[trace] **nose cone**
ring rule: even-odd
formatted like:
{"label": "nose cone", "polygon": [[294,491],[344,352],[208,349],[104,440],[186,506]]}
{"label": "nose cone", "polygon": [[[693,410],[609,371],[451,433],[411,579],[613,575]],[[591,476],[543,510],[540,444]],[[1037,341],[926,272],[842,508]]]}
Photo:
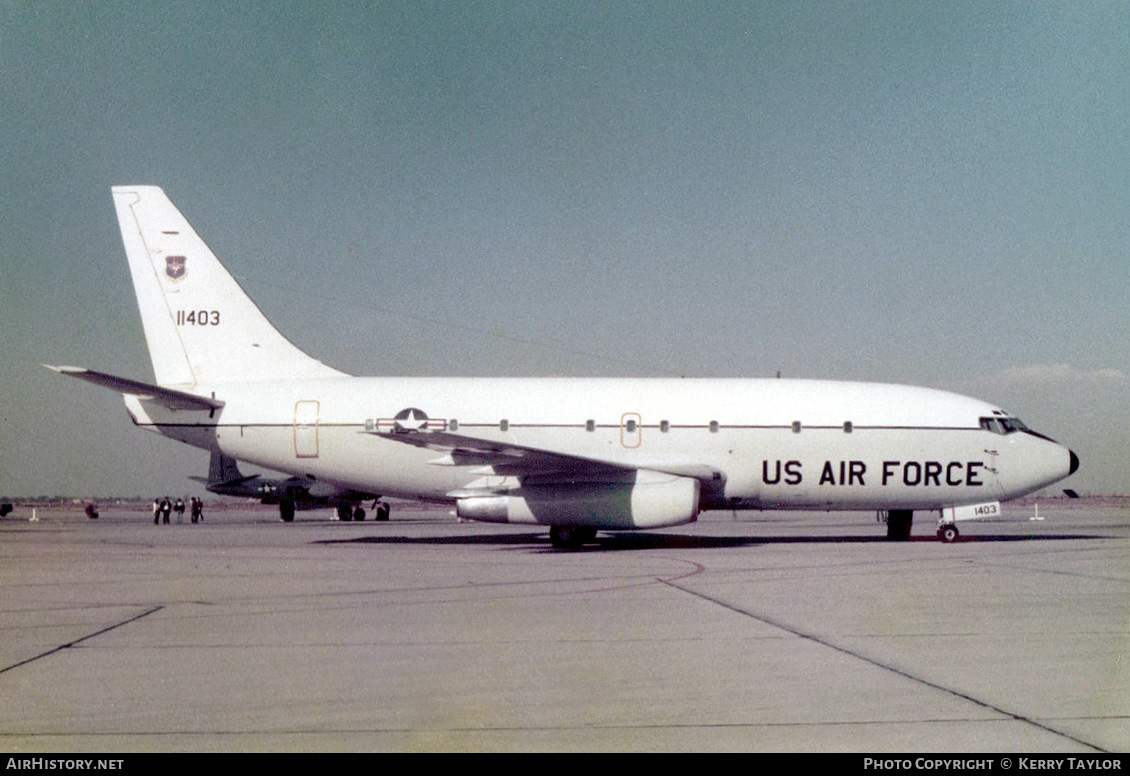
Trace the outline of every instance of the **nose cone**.
{"label": "nose cone", "polygon": [[1004,500],[1022,496],[1053,484],[1068,477],[1076,471],[1080,464],[1079,458],[1072,450],[1049,439],[1035,434],[1014,434],[1009,437],[1008,444],[1000,447],[1000,459],[997,469],[999,482]]}

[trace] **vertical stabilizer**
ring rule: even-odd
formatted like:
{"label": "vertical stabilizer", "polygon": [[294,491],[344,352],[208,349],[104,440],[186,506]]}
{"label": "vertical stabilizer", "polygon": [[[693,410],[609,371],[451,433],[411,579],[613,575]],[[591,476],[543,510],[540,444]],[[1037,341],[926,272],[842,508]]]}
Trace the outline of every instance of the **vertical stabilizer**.
{"label": "vertical stabilizer", "polygon": [[191,385],[200,382],[213,382],[341,376],[340,372],[308,356],[282,336],[269,322],[160,188],[151,186],[118,186],[111,189],[157,382],[161,385]]}
{"label": "vertical stabilizer", "polygon": [[238,467],[236,459],[226,456],[219,452],[213,451],[210,457],[209,473],[207,483],[210,485],[244,481],[250,478],[244,476]]}

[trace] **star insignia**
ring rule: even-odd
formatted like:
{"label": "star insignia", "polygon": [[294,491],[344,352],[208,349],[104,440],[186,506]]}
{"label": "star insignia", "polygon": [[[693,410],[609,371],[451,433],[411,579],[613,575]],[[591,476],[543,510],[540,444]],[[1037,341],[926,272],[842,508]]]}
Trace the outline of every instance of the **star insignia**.
{"label": "star insignia", "polygon": [[425,429],[428,424],[428,416],[421,410],[414,408],[409,408],[401,411],[394,417],[394,431],[401,432],[419,431]]}

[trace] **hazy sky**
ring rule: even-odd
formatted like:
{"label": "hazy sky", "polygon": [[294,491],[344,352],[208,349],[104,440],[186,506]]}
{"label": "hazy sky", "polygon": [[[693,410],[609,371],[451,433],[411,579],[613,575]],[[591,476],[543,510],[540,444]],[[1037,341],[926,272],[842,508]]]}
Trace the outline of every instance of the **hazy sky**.
{"label": "hazy sky", "polygon": [[1130,492],[1130,45],[1130,4],[1123,2],[420,3],[0,2],[0,420],[0,493],[11,495],[197,492],[185,476],[206,474],[207,453],[134,429],[117,394],[46,372],[38,363],[74,364],[146,380],[153,379],[108,188],[115,184],[160,184],[276,325],[298,345],[335,367],[358,374],[789,376],[905,382],[953,389],[999,403],[1080,453],[1083,469],[1066,484],[1086,493]]}

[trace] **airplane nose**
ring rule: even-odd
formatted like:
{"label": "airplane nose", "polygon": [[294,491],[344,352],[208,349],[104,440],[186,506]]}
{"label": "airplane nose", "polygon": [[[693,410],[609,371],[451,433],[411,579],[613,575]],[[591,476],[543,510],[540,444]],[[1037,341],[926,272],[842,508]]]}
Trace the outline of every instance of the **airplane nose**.
{"label": "airplane nose", "polygon": [[1075,473],[1079,467],[1080,463],[1078,456],[1073,451],[1069,450],[1070,458],[1070,468],[1069,475]]}

